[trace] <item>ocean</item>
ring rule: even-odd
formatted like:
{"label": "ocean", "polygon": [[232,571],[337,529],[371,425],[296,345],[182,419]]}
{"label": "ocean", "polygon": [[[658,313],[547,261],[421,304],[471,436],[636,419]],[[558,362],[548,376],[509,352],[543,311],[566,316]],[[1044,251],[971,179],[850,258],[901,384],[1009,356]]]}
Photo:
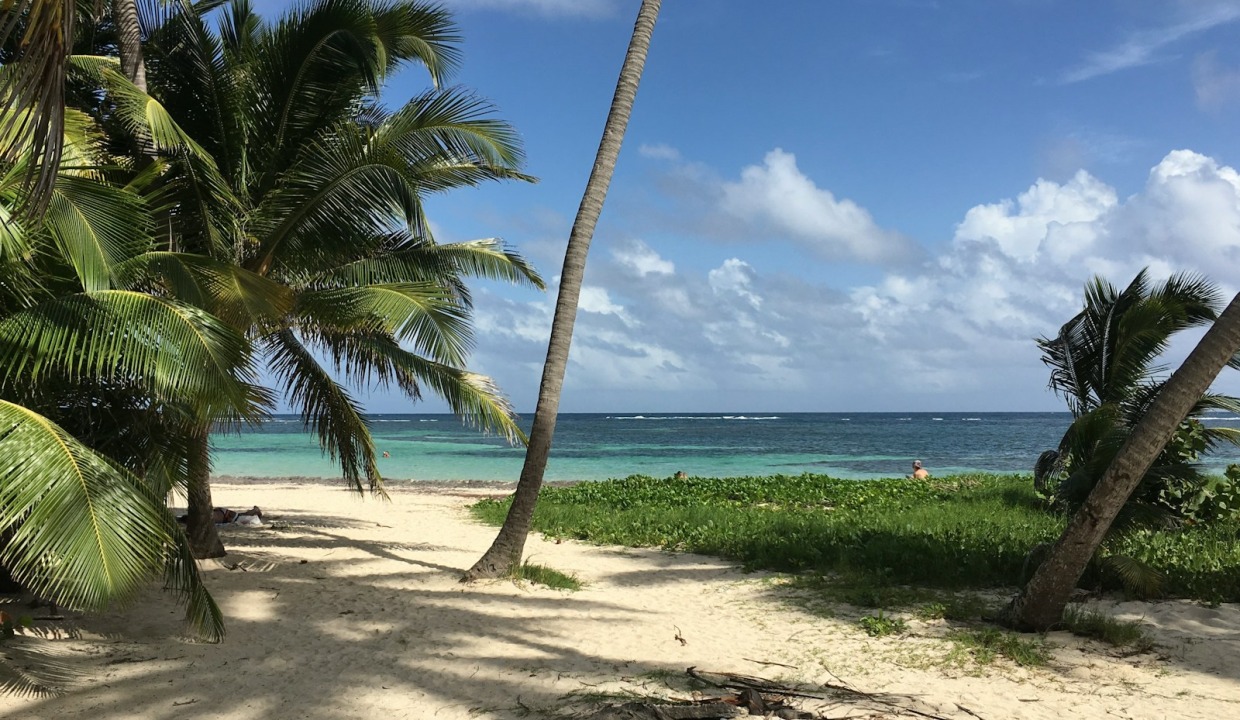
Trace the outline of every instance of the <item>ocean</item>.
{"label": "ocean", "polygon": [[[967,472],[1028,473],[1041,451],[1055,447],[1071,420],[1069,413],[772,413],[646,414],[561,414],[545,480],[601,480],[639,474],[666,478],[681,470],[693,476],[724,477],[812,473],[859,479],[902,476],[910,472],[911,461],[919,458],[934,476]],[[467,427],[452,415],[371,415],[372,433],[378,450],[390,455],[378,461],[386,481],[516,481],[519,476],[525,450]],[[340,473],[296,416],[278,416],[259,426],[213,438],[213,473],[217,476],[340,478]],[[1204,464],[1215,473],[1240,459],[1240,449],[1227,447],[1224,454],[1204,459]],[[1240,428],[1240,416],[1222,414],[1206,418],[1210,425]],[[529,416],[522,423],[528,432]]]}

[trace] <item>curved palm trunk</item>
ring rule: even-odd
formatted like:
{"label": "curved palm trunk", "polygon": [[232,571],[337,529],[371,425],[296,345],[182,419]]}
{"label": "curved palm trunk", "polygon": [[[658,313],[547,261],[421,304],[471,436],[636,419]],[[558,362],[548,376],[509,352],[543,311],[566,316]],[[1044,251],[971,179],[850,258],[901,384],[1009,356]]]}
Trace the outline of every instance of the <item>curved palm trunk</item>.
{"label": "curved palm trunk", "polygon": [[589,246],[605,200],[642,74],[661,0],[643,0],[621,71],[594,165],[569,238],[540,390],[522,471],[511,508],[501,529],[491,547],[463,577],[463,581],[501,576],[521,561],[551,447]]}
{"label": "curved palm trunk", "polygon": [[1019,629],[1043,631],[1059,622],[1071,593],[1119,512],[1182,421],[1232,357],[1240,350],[1240,295],[1237,295],[1174,374],[1169,379],[1112,463],[1022,592],[1013,602],[1006,615],[1010,623]]}
{"label": "curved palm trunk", "polygon": [[197,430],[187,464],[188,480],[188,489],[187,493],[188,509],[186,532],[194,557],[200,559],[222,557],[226,552],[215,526],[212,515],[213,505],[209,481],[210,473],[210,454],[209,441],[210,425]]}

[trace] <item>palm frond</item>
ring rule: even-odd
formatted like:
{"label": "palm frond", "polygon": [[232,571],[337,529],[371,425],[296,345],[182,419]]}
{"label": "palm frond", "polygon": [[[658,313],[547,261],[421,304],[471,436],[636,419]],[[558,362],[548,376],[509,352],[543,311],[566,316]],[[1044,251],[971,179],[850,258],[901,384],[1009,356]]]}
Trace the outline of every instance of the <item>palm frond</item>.
{"label": "palm frond", "polygon": [[277,260],[296,268],[322,268],[365,257],[365,245],[358,247],[357,238],[382,238],[396,222],[404,225],[414,237],[430,237],[430,230],[423,212],[422,194],[503,179],[530,179],[510,167],[484,164],[470,157],[406,156],[398,145],[398,136],[387,136],[390,141],[378,142],[353,125],[338,126],[330,137],[305,149],[295,165],[287,170],[279,187],[266,195],[255,211],[252,231],[263,240],[251,265],[264,274]]}
{"label": "palm frond", "polygon": [[458,365],[463,364],[472,340],[472,330],[468,322],[468,311],[440,285],[432,283],[392,283],[358,287],[305,291],[299,296],[296,313],[305,325],[334,327],[340,329],[376,327],[413,344],[418,351],[439,361]]}
{"label": "palm frond", "polygon": [[383,54],[387,61],[386,73],[389,74],[405,63],[416,62],[426,67],[436,88],[459,65],[461,54],[458,46],[462,39],[458,34],[451,15],[445,8],[429,3],[400,2],[385,7],[373,3],[377,39],[384,49]]}
{"label": "palm frond", "polygon": [[9,458],[0,464],[0,534],[8,540],[0,550],[0,559],[29,590],[69,607],[96,610],[127,599],[162,572],[167,586],[187,604],[187,622],[208,641],[218,641],[224,635],[222,613],[202,583],[184,535],[162,501],[164,497],[123,468],[97,454],[48,419],[21,406],[0,399],[0,458]]}
{"label": "palm frond", "polygon": [[0,533],[7,533],[8,541],[0,551],[0,558],[21,583],[36,593],[78,609],[100,609],[114,601],[131,596],[148,579],[162,570],[164,550],[173,540],[164,531],[166,510],[137,491],[142,483],[130,473],[95,454],[45,418],[15,404],[0,400],[0,485]]}
{"label": "palm frond", "polygon": [[87,377],[118,377],[135,379],[145,384],[157,401],[172,403],[186,402],[206,418],[225,417],[247,418],[259,416],[270,403],[270,395],[252,383],[253,371],[249,344],[240,333],[198,308],[169,299],[130,291],[111,290],[51,299],[0,320],[0,388],[26,382],[37,383],[43,375],[72,379]]}
{"label": "palm frond", "polygon": [[73,56],[72,64],[75,71],[99,83],[108,94],[114,104],[115,116],[133,135],[140,136],[153,143],[153,150],[165,153],[188,152],[203,162],[214,163],[213,157],[201,147],[194,138],[184,131],[161,103],[135,85],[119,71],[119,63],[113,57]]}
{"label": "palm frond", "polygon": [[56,182],[44,220],[45,224],[64,256],[75,270],[82,288],[88,291],[104,290],[112,286],[114,266],[145,248],[149,238],[144,209],[139,197],[123,189],[63,172]]}
{"label": "palm frond", "polygon": [[[454,278],[477,277],[545,289],[545,282],[524,257],[497,238],[491,238],[456,243],[436,244],[427,240],[416,241],[404,233],[395,233],[391,236],[393,251],[380,253],[324,271],[309,281],[310,287],[327,287],[397,283],[443,282]],[[467,306],[471,305],[468,288],[459,282],[458,292]]]}
{"label": "palm frond", "polygon": [[184,302],[204,309],[216,317],[243,331],[255,326],[264,327],[280,321],[294,306],[294,294],[288,287],[255,274],[233,264],[194,254],[166,252],[148,252],[131,259],[117,267],[117,276],[131,287],[149,286],[153,283],[159,289]]}
{"label": "palm frond", "polygon": [[27,207],[29,216],[33,217],[41,212],[49,198],[59,165],[63,141],[65,77],[74,36],[75,0],[10,0],[0,21],[0,44],[5,44],[18,28],[22,29],[18,56],[6,66],[7,71],[0,76],[0,107],[20,109],[25,112],[8,114],[0,125],[0,156],[12,163],[20,155],[28,155],[36,160],[29,165],[27,179],[31,185]]}
{"label": "palm frond", "polygon": [[1133,557],[1124,555],[1109,555],[1102,557],[1100,562],[1102,569],[1113,574],[1119,581],[1125,591],[1139,598],[1151,598],[1160,596],[1165,582],[1164,575],[1151,566]]}
{"label": "palm frond", "polygon": [[164,588],[174,593],[186,606],[186,622],[208,642],[217,642],[223,639],[225,632],[223,614],[214,599],[201,581],[197,562],[183,528],[165,511],[169,525],[166,529],[173,537],[173,544],[166,556],[163,570]]}
{"label": "palm frond", "polygon": [[528,439],[516,421],[516,415],[509,401],[490,377],[428,360],[412,353],[405,353],[392,359],[395,366],[419,379],[435,393],[446,401],[453,412],[470,424],[484,431],[496,433],[511,443],[527,444]]}
{"label": "palm frond", "polygon": [[252,37],[261,21],[247,2],[230,2],[224,12],[221,27],[222,37],[217,37],[206,27],[206,14],[210,9],[189,0],[178,0],[179,10],[151,35],[145,47],[152,86],[159,88],[161,98],[182,129],[205,148],[226,178],[231,180],[244,175],[248,131],[245,125],[246,109],[253,101],[249,87]]}
{"label": "palm frond", "polygon": [[375,130],[371,143],[374,148],[391,148],[412,165],[431,160],[447,160],[484,167],[506,167],[515,170],[524,160],[519,136],[511,125],[492,116],[495,107],[464,89],[455,88],[439,91],[431,91],[415,97],[389,116]]}
{"label": "palm frond", "polygon": [[333,357],[339,370],[357,382],[369,382],[373,375],[382,385],[393,380],[409,398],[416,400],[421,397],[421,389],[424,385],[446,401],[453,412],[474,427],[499,435],[511,443],[527,443],[527,437],[516,421],[516,415],[508,400],[490,378],[464,369],[429,360],[405,349],[393,338],[378,332],[328,333],[311,336],[319,349]]}
{"label": "palm frond", "polygon": [[378,468],[372,439],[359,405],[319,364],[291,330],[283,330],[265,337],[265,345],[270,361],[269,370],[283,387],[290,403],[298,409],[304,423],[315,430],[322,448],[341,466],[343,478],[358,492],[364,490],[363,479],[371,491],[382,492],[382,478]]}

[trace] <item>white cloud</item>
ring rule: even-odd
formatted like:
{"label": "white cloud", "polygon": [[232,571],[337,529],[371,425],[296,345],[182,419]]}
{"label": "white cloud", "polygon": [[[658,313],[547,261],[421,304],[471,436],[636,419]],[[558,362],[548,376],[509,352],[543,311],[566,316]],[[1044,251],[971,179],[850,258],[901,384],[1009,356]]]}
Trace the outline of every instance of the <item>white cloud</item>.
{"label": "white cloud", "polygon": [[626,324],[633,324],[632,320],[626,315],[624,307],[612,301],[608,290],[602,287],[584,285],[581,289],[578,304],[578,311],[603,315],[613,315],[621,319]]}
{"label": "white cloud", "polygon": [[1192,77],[1197,104],[1200,109],[1211,111],[1218,110],[1240,98],[1240,67],[1226,67],[1219,61],[1217,52],[1208,52],[1198,56],[1193,64]]}
{"label": "white cloud", "polygon": [[1111,247],[1111,256],[1119,255],[1122,249],[1148,259],[1161,259],[1176,267],[1199,270],[1220,281],[1229,281],[1240,276],[1240,176],[1234,168],[1219,165],[1214,159],[1186,150],[1171,152],[1151,171],[1144,191],[1129,201],[1114,225],[1117,239],[1122,238],[1124,247]]}
{"label": "white cloud", "polygon": [[[1240,276],[1240,173],[1198,152],[1171,151],[1151,170],[1142,190],[1124,199],[1100,179],[1082,171],[1063,184],[1040,179],[1011,199],[986,202],[964,212],[953,238],[914,271],[890,272],[875,282],[837,288],[771,269],[760,252],[749,255],[731,248],[708,269],[662,268],[666,260],[639,241],[624,244],[589,267],[567,380],[564,410],[731,408],[790,410],[982,410],[1063,409],[1046,390],[1047,371],[1040,361],[1034,338],[1052,334],[1081,307],[1083,285],[1095,272],[1122,286],[1145,265],[1159,278],[1178,271],[1201,271],[1234,295]],[[531,304],[503,301],[483,292],[479,300],[479,368],[495,375],[523,409],[532,409],[555,295]],[[1229,371],[1218,388],[1240,394],[1239,373]]]}
{"label": "white cloud", "polygon": [[866,209],[847,199],[837,199],[831,191],[820,188],[797,168],[795,155],[776,148],[767,154],[761,166],[750,166],[742,170],[740,181],[724,183],[720,207],[723,211],[773,232],[785,234],[809,247],[822,257],[867,262],[880,262],[900,257],[909,251],[911,244],[897,233],[879,227]]}
{"label": "white cloud", "polygon": [[1116,46],[1089,54],[1083,63],[1063,74],[1059,80],[1065,84],[1080,82],[1135,67],[1160,62],[1157,52],[1189,36],[1240,20],[1240,4],[1232,0],[1200,0],[1186,5],[1189,10],[1188,15],[1163,27],[1148,29],[1132,33]]}
{"label": "white cloud", "polygon": [[[1036,380],[1041,370],[1030,340],[1037,335],[1051,335],[1080,307],[1083,283],[1097,273],[1117,285],[1125,284],[1146,265],[1157,278],[1181,271],[1201,272],[1233,295],[1240,272],[1240,174],[1196,152],[1173,151],[1151,170],[1144,190],[1121,202],[1111,188],[1083,171],[1063,185],[1040,180],[1015,200],[977,206],[967,212],[950,247],[919,276],[892,274],[876,285],[853,289],[852,298],[863,321],[862,332],[881,348],[912,339],[918,350],[903,372],[890,374],[899,383],[946,383],[944,391],[963,392],[1019,369],[1021,375]],[[956,373],[955,366],[972,368],[968,373]]]}
{"label": "white cloud", "polygon": [[617,262],[642,276],[651,275],[672,275],[675,271],[675,265],[670,261],[664,259],[644,242],[640,240],[635,240],[622,247],[612,250],[612,256]]}
{"label": "white cloud", "polygon": [[760,308],[763,300],[751,290],[752,267],[747,263],[737,258],[732,258],[725,261],[720,267],[710,270],[708,274],[709,286],[716,295],[735,295],[745,299],[755,309]]}
{"label": "white cloud", "polygon": [[643,157],[659,160],[677,161],[681,159],[681,153],[675,148],[665,144],[642,144],[639,148],[639,154]]}
{"label": "white cloud", "polygon": [[1061,257],[1092,241],[1090,233],[1081,231],[1117,205],[1117,199],[1113,190],[1084,171],[1079,171],[1068,184],[1061,185],[1041,179],[1014,201],[1006,199],[994,204],[980,205],[969,210],[955,232],[955,242],[994,242],[1002,254],[1024,262],[1034,262],[1042,250],[1050,251]]}

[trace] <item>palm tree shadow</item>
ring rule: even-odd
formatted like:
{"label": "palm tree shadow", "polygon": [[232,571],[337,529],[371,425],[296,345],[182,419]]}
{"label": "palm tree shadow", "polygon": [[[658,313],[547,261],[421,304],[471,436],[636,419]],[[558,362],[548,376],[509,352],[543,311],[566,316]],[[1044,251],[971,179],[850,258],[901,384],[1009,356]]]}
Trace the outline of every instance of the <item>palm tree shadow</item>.
{"label": "palm tree shadow", "polygon": [[[345,535],[302,527],[292,536],[238,529],[227,538],[238,551],[204,573],[228,619],[229,635],[220,645],[200,643],[185,635],[181,609],[154,587],[132,607],[91,616],[69,613],[68,627],[97,644],[88,656],[50,642],[31,644],[42,653],[17,659],[47,666],[41,683],[3,685],[33,701],[20,712],[21,717],[151,717],[215,718],[223,697],[232,709],[264,710],[276,717],[328,718],[343,696],[371,704],[374,715],[403,716],[421,703],[458,708],[454,716],[486,710],[509,716],[523,715],[526,707],[550,711],[562,706],[573,691],[588,687],[573,678],[603,674],[656,676],[674,669],[586,650],[564,619],[588,617],[619,631],[640,621],[639,612],[614,603],[494,581],[461,587],[457,582],[465,567],[435,557],[462,557],[462,548],[356,540]],[[285,558],[290,551],[338,551],[304,564]],[[554,683],[531,684],[536,676],[555,677]],[[57,657],[76,655],[71,663],[57,663]]]}

